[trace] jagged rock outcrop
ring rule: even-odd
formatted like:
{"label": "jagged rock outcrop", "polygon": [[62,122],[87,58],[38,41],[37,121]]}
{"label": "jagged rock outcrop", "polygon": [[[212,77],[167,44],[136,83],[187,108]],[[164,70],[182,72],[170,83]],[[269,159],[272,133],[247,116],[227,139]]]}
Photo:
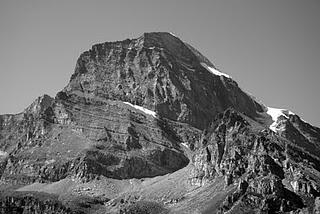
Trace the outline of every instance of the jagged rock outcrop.
{"label": "jagged rock outcrop", "polygon": [[[225,180],[225,188],[233,184],[238,184],[238,188],[232,194],[227,196],[221,208],[221,211],[229,211],[234,213],[241,212],[238,210],[244,209],[250,212],[264,212],[268,213],[285,212],[301,209],[311,202],[313,204],[319,193],[319,184],[316,178],[319,172],[308,171],[313,167],[320,164],[319,158],[316,159],[311,155],[298,147],[293,143],[266,129],[237,111],[230,109],[217,116],[208,129],[204,131],[201,139],[195,149],[196,151],[192,160],[194,167],[191,179],[191,183],[197,185],[203,185],[218,177],[224,176]],[[303,163],[301,160],[303,155]]]}

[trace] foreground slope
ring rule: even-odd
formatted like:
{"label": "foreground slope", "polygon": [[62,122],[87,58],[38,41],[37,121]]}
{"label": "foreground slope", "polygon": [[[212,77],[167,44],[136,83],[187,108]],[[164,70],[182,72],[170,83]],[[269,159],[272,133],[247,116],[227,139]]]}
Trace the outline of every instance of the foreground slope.
{"label": "foreground slope", "polygon": [[80,55],[68,85],[53,98],[46,95],[40,97],[18,115],[0,115],[0,200],[3,214],[16,210],[49,213],[216,213],[220,212],[239,213],[312,212],[318,209],[320,190],[319,146],[320,130],[302,120],[295,114],[286,110],[269,108],[242,91],[232,77],[218,70],[210,61],[194,48],[170,33],[145,33],[139,38],[98,44]]}

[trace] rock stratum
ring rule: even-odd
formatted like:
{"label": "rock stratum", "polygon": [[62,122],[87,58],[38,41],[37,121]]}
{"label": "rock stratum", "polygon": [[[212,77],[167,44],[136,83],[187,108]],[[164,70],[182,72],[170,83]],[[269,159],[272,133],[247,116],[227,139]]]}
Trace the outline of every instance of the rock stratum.
{"label": "rock stratum", "polygon": [[53,97],[46,95],[39,97],[21,113],[13,115],[0,115],[0,213],[320,213],[320,129],[309,124],[288,110],[269,108],[242,90],[230,76],[221,72],[197,50],[171,33],[155,32],[142,34],[139,38],[93,45],[91,49],[81,54],[77,61],[75,70],[67,86]]}

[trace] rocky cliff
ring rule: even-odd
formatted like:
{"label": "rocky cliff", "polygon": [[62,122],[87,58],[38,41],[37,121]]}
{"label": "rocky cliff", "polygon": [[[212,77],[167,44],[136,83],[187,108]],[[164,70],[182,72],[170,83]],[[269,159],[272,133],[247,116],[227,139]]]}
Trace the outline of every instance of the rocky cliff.
{"label": "rocky cliff", "polygon": [[293,142],[286,139],[265,128],[241,114],[231,109],[219,114],[208,129],[204,131],[201,139],[197,144],[193,158],[194,167],[191,182],[195,185],[202,186],[218,177],[224,177],[226,187],[230,185],[237,184],[238,187],[224,201],[221,206],[220,211],[233,213],[246,212],[264,212],[269,213],[288,212],[308,207],[320,195],[319,174],[319,156],[314,156],[304,149],[298,146]]}
{"label": "rocky cliff", "polygon": [[[67,86],[53,98],[47,95],[41,96],[22,112],[17,115],[0,115],[0,190],[11,189],[1,192],[0,201],[5,210],[16,209],[31,213],[67,213],[80,211],[87,213],[280,213],[290,212],[311,213],[319,210],[320,184],[319,151],[320,129],[305,122],[297,115],[287,110],[269,108],[245,93],[231,77],[219,70],[197,50],[170,33],[145,33],[139,38],[93,45],[91,49],[81,54]],[[39,199],[38,194],[50,194],[43,197],[55,198],[46,203]],[[73,203],[78,197],[82,200],[81,204]]]}

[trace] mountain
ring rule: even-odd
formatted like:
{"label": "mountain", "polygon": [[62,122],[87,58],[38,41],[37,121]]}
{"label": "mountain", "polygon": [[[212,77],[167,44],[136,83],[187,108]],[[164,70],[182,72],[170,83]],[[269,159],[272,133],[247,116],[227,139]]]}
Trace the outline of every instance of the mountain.
{"label": "mountain", "polygon": [[194,213],[320,213],[320,129],[309,124],[289,110],[268,107],[242,90],[230,76],[220,70],[197,50],[171,33],[155,32],[143,34],[140,38],[97,44],[80,55],[68,85],[53,98],[47,95],[41,96],[22,112],[15,115],[0,115],[0,213]]}

